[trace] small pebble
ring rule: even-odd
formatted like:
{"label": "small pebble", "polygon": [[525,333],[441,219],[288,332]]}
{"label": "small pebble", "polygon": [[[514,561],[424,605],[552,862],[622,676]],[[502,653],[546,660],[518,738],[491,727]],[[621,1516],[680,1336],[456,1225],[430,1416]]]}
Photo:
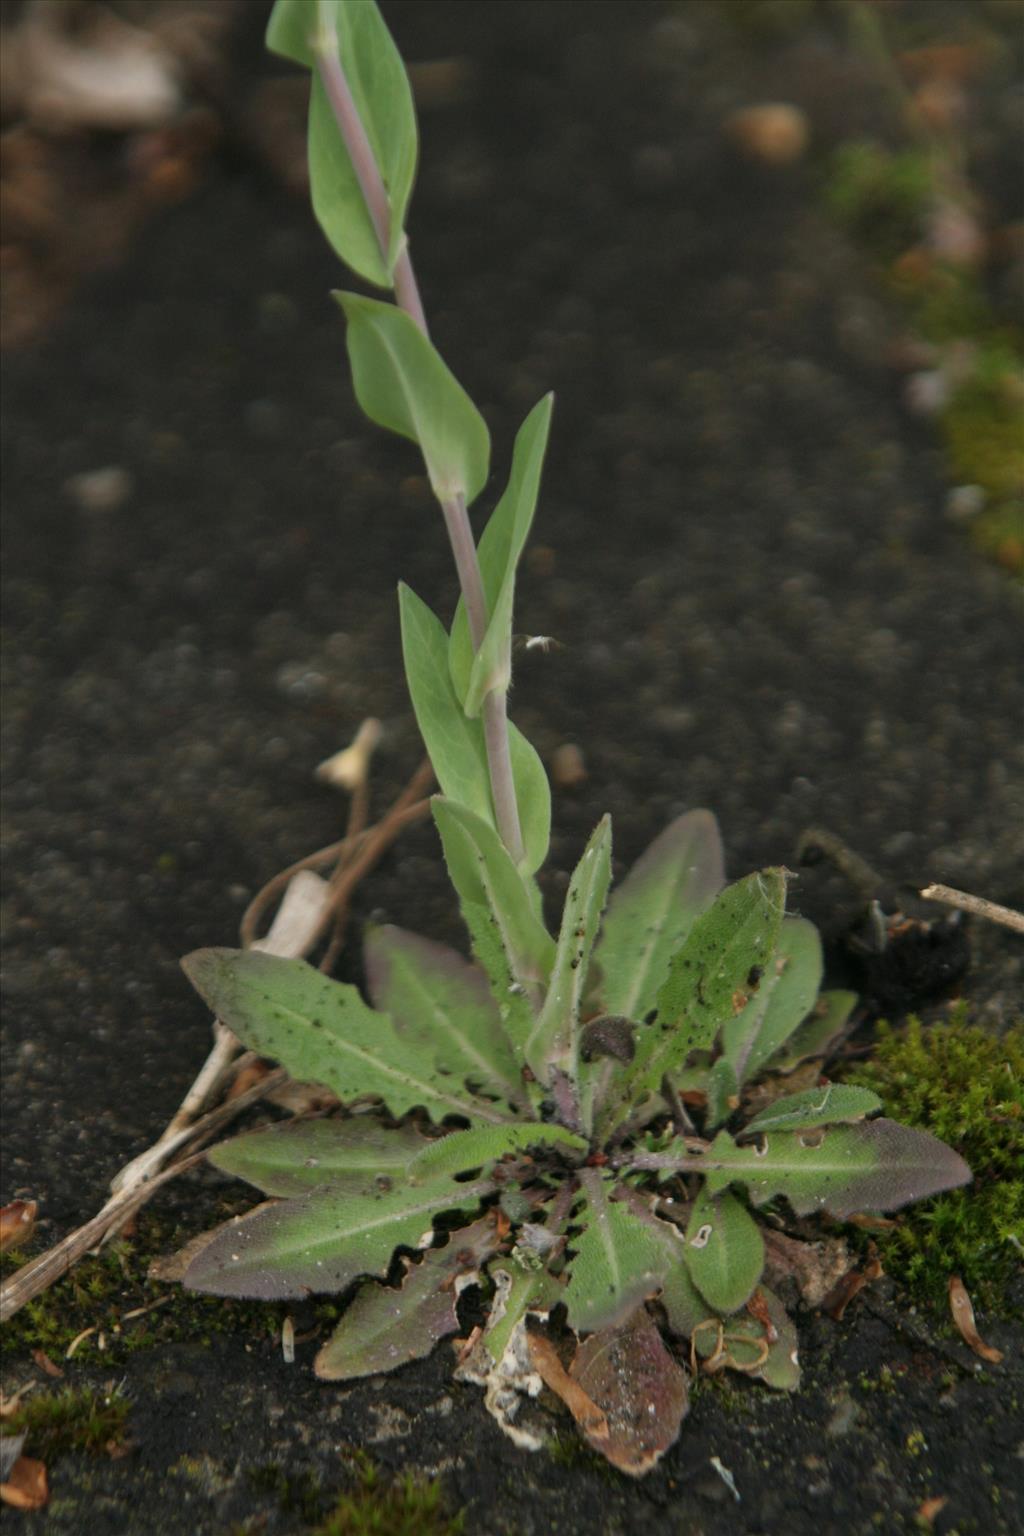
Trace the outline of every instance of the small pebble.
{"label": "small pebble", "polygon": [[572,788],[584,782],[588,776],[582,751],[575,743],[564,743],[554,751],[551,761],[551,773],[554,786],[563,789]]}
{"label": "small pebble", "polygon": [[780,166],[793,163],[800,159],[806,150],[810,135],[807,117],[799,108],[787,103],[762,103],[734,112],[726,121],[726,130],[733,141],[747,156],[767,164]]}
{"label": "small pebble", "polygon": [[118,510],[129,500],[134,488],[133,476],[126,468],[114,465],[83,472],[69,478],[64,484],[64,489],[82,512],[94,514],[112,513]]}

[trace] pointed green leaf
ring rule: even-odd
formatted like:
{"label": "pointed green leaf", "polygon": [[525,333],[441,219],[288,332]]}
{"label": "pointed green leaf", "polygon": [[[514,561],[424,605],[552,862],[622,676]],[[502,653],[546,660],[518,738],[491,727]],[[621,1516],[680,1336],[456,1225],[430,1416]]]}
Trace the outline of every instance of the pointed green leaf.
{"label": "pointed green leaf", "polygon": [[[482,721],[467,718],[455,694],[446,663],[447,637],[438,617],[404,584],[399,584],[399,595],[403,652],[407,681],[417,722],[441,789],[449,799],[472,812],[494,829],[495,821]],[[550,787],[538,754],[512,723],[508,742],[524,846],[524,873],[538,869],[546,856],[550,833]]]}
{"label": "pointed green leaf", "polygon": [[821,993],[810,1015],[789,1038],[770,1062],[771,1070],[783,1073],[791,1071],[805,1060],[827,1054],[828,1049],[842,1032],[858,1000],[857,994],[847,991],[830,991]]}
{"label": "pointed green leaf", "polygon": [[502,1098],[507,1103],[524,1109],[526,1102],[517,1061],[506,1036],[484,973],[451,949],[394,926],[370,927],[363,939],[367,988],[373,1005],[389,1015],[398,1035],[431,1030],[435,1043],[435,1058],[442,1073],[479,1091]]}
{"label": "pointed green leaf", "polygon": [[399,1184],[371,1195],[323,1192],[267,1203],[230,1222],[201,1250],[184,1275],[185,1288],[221,1295],[266,1300],[287,1299],[340,1291],[362,1275],[385,1275],[396,1247],[417,1248],[431,1231],[433,1218],[447,1211],[472,1211],[494,1186],[490,1182],[456,1183],[445,1176],[429,1184]]}
{"label": "pointed green leaf", "polygon": [[[313,210],[335,252],[359,275],[380,287],[392,287],[394,265],[404,239],[404,222],[416,172],[417,134],[412,94],[402,60],[375,3],[350,4],[340,0],[277,0],[267,31],[267,48],[314,70],[309,121],[309,168]],[[388,251],[383,255],[359,182],[316,66],[317,55],[334,53],[340,61],[388,197],[390,220]]]}
{"label": "pointed green leaf", "polygon": [[399,1289],[368,1282],[363,1285],[345,1312],[331,1339],[318,1351],[314,1373],[324,1380],[350,1380],[368,1375],[392,1371],[409,1362],[426,1357],[440,1339],[455,1332],[459,1325],[456,1304],[461,1290],[475,1281],[482,1265],[500,1246],[494,1221],[488,1216],[467,1227],[449,1233],[445,1247],[429,1249],[418,1263],[409,1268]]}
{"label": "pointed green leaf", "polygon": [[565,1074],[573,1085],[579,1078],[579,1009],[591,953],[606,898],[611,874],[611,821],[606,815],[596,828],[570,880],[547,996],[525,1045],[525,1060],[539,1082],[549,1085],[554,1067]]}
{"label": "pointed green leaf", "polygon": [[642,1021],[654,1005],[668,972],[670,960],[697,918],[707,908],[724,884],[723,853],[716,820],[709,810],[693,810],[676,819],[653,842],[610,897],[595,955],[602,974],[600,997],[604,1012]]}
{"label": "pointed green leaf", "polygon": [[735,1071],[730,1061],[724,1055],[716,1061],[707,1073],[704,1086],[707,1098],[705,1117],[705,1135],[727,1118],[739,1105],[739,1087]]}
{"label": "pointed green leaf", "polygon": [[733,1313],[746,1303],[759,1281],[764,1265],[764,1244],[757,1224],[743,1205],[734,1195],[724,1192],[717,1200],[706,1186],[697,1197],[688,1223],[685,1240],[686,1261],[691,1277],[699,1291],[714,1310],[723,1314]]}
{"label": "pointed green leaf", "polygon": [[[524,850],[523,868],[528,874],[537,871],[546,860],[550,842],[551,808],[551,794],[549,781],[538,753],[531,743],[524,737],[514,723],[509,722],[509,745],[513,779]],[[539,896],[536,904],[539,912]]]}
{"label": "pointed green leaf", "polygon": [[437,1118],[452,1114],[500,1124],[507,1118],[490,1103],[478,1098],[456,1080],[444,1076],[437,1063],[429,1029],[399,1035],[388,1017],[368,1007],[354,987],[331,980],[303,961],[282,959],[265,953],[211,948],[194,952],[182,962],[187,975],[215,1013],[251,1048],[282,1063],[296,1080],[322,1083],[345,1102],[368,1094],[381,1097],[395,1116],[421,1105]]}
{"label": "pointed green leaf", "polygon": [[660,1290],[670,1261],[663,1241],[622,1201],[609,1198],[614,1186],[595,1169],[583,1169],[580,1176],[586,1198],[582,1209],[572,1219],[584,1228],[578,1236],[570,1237],[570,1245],[575,1251],[563,1297],[567,1307],[567,1322],[575,1330],[586,1332],[613,1326],[628,1317],[640,1302]]}
{"label": "pointed green leaf", "polygon": [[[343,291],[334,295],[347,316],[347,343],[356,397],[368,418],[420,445],[433,491],[442,502],[462,495],[469,505],[483,488],[488,476],[490,439],[483,419],[436,349],[407,313],[390,304]],[[443,662],[447,675],[447,646]]]}
{"label": "pointed green leaf", "polygon": [[698,1163],[712,1195],[735,1182],[743,1183],[756,1206],[778,1195],[785,1196],[798,1216],[826,1210],[838,1219],[860,1211],[887,1211],[970,1181],[971,1171],[960,1156],[934,1136],[883,1118],[848,1125],[834,1125],[801,1132],[774,1131],[760,1136],[755,1144],[740,1147],[723,1131]]}
{"label": "pointed green leaf", "polygon": [[792,1131],[812,1129],[823,1125],[862,1120],[882,1107],[882,1101],[875,1093],[863,1088],[827,1083],[819,1087],[779,1098],[745,1125],[743,1135],[782,1129]]}
{"label": "pointed green leaf", "polygon": [[498,1127],[479,1127],[464,1131],[456,1131],[424,1145],[410,1166],[409,1173],[412,1179],[431,1178],[442,1172],[454,1174],[483,1167],[506,1156],[524,1152],[531,1148],[560,1151],[565,1159],[575,1164],[588,1149],[588,1142],[557,1124],[542,1122],[525,1122]]}
{"label": "pointed green leaf", "polygon": [[783,920],[775,953],[756,985],[743,987],[750,997],[744,1008],[726,1022],[722,1034],[724,1056],[732,1065],[741,1084],[757,1076],[766,1061],[780,1049],[808,1015],[818,995],[823,968],[820,938],[814,925],[804,919],[788,917]]}
{"label": "pointed green leaf", "polygon": [[464,602],[460,600],[452,627],[449,649],[449,664],[455,689],[468,715],[478,716],[485,695],[492,690],[507,691],[510,683],[512,626],[516,570],[533,520],[550,423],[554,395],[548,394],[534,407],[518,433],[514,447],[509,482],[480,539],[478,555],[489,617],[487,630],[479,651],[474,653]]}
{"label": "pointed green leaf", "polygon": [[547,983],[554,957],[555,945],[538,918],[527,886],[493,827],[462,804],[446,797],[433,797],[432,809],[441,837],[448,871],[463,904],[486,909],[495,927],[513,979],[512,985],[524,988],[528,996],[534,996]]}
{"label": "pointed green leaf", "polygon": [[445,662],[447,642],[442,623],[407,585],[399,583],[399,596],[403,653],[408,686],[419,729],[441,789],[451,799],[494,827],[494,815],[483,732],[479,722],[468,720],[455,696]]}
{"label": "pointed green leaf", "polygon": [[213,1147],[207,1155],[210,1162],[223,1172],[242,1178],[272,1196],[293,1196],[325,1186],[372,1190],[377,1180],[403,1178],[413,1158],[430,1144],[413,1125],[388,1127],[374,1117],[365,1115],[342,1119],[287,1122],[236,1137]]}
{"label": "pointed green leaf", "polygon": [[775,947],[785,904],[785,871],[769,868],[726,888],[706,911],[696,918],[683,942],[672,958],[669,973],[658,995],[657,1016],[653,1022],[637,1032],[635,1059],[610,1089],[599,1117],[599,1131],[603,1136],[638,1106],[659,1092],[664,1076],[683,1068],[691,1051],[709,1049],[722,1025],[731,1018],[753,967],[764,968]]}
{"label": "pointed green leaf", "polygon": [[521,1060],[521,1048],[532,1025],[534,1013],[526,986],[516,980],[502,942],[500,929],[489,908],[483,904],[460,898],[460,910],[469,932],[474,956],[486,975],[506,1034]]}

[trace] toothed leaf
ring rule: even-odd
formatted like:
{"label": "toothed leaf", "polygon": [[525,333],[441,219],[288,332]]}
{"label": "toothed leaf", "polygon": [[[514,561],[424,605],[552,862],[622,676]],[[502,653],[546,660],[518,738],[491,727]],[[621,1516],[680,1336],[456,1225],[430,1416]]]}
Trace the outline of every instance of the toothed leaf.
{"label": "toothed leaf", "polygon": [[560,1150],[575,1163],[588,1149],[588,1142],[557,1124],[530,1122],[498,1127],[483,1127],[455,1132],[426,1144],[410,1165],[409,1174],[412,1179],[431,1178],[442,1172],[452,1174],[483,1167],[508,1155],[525,1152],[529,1148]]}
{"label": "toothed leaf", "polygon": [[624,1200],[611,1200],[613,1185],[595,1170],[584,1169],[580,1175],[586,1200],[572,1221],[584,1228],[579,1235],[570,1237],[570,1247],[575,1250],[563,1296],[567,1309],[567,1320],[571,1328],[585,1332],[611,1327],[625,1319],[642,1300],[659,1292],[670,1261],[664,1244],[645,1222],[637,1218]]}

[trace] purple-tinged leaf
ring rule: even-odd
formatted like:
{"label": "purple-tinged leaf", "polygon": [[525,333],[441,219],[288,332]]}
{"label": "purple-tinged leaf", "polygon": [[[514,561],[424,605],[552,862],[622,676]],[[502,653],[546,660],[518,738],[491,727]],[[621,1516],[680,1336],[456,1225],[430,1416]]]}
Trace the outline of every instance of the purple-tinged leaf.
{"label": "purple-tinged leaf", "polygon": [[484,973],[452,949],[394,926],[369,928],[364,943],[367,990],[374,1006],[390,1016],[397,1034],[429,1048],[442,1074],[523,1109],[527,1106],[519,1070]]}
{"label": "purple-tinged leaf", "polygon": [[971,1170],[957,1153],[931,1134],[883,1118],[850,1125],[832,1125],[801,1132],[776,1131],[760,1135],[756,1143],[740,1147],[722,1131],[706,1154],[684,1165],[704,1172],[708,1193],[714,1194],[737,1182],[745,1185],[755,1206],[779,1195],[784,1195],[798,1216],[826,1210],[838,1219],[860,1211],[888,1211],[969,1182]]}
{"label": "purple-tinged leaf", "polygon": [[570,1376],[605,1415],[606,1435],[591,1434],[580,1428],[590,1446],[621,1471],[636,1478],[648,1472],[675,1441],[688,1408],[688,1375],[669,1352],[646,1307],[641,1303],[623,1323],[597,1331],[581,1344],[570,1368]]}
{"label": "purple-tinged leaf", "polygon": [[198,1254],[184,1275],[185,1287],[214,1294],[268,1300],[300,1298],[310,1294],[339,1292],[362,1275],[384,1276],[396,1247],[416,1249],[431,1232],[433,1219],[445,1211],[471,1211],[494,1187],[491,1182],[455,1183],[446,1176],[424,1185],[396,1184],[371,1196],[319,1192],[288,1200],[268,1202],[226,1224]]}
{"label": "purple-tinged leaf", "polygon": [[456,1303],[463,1288],[477,1281],[480,1268],[498,1249],[500,1243],[492,1217],[486,1216],[468,1227],[449,1233],[445,1247],[428,1249],[419,1263],[410,1266],[399,1289],[370,1282],[363,1285],[344,1314],[330,1340],[317,1353],[314,1373],[324,1380],[346,1380],[392,1370],[429,1354],[437,1341],[458,1330]]}
{"label": "purple-tinged leaf", "polygon": [[764,1245],[759,1227],[741,1202],[727,1191],[716,1200],[705,1186],[695,1201],[686,1230],[684,1250],[690,1275],[699,1291],[715,1312],[727,1315],[735,1312],[747,1302],[760,1279],[764,1263]]}
{"label": "purple-tinged leaf", "polygon": [[411,1124],[389,1127],[372,1115],[338,1119],[287,1122],[233,1138],[210,1149],[208,1160],[221,1171],[243,1179],[272,1196],[296,1196],[322,1187],[369,1192],[385,1181],[404,1177],[410,1162],[431,1143]]}

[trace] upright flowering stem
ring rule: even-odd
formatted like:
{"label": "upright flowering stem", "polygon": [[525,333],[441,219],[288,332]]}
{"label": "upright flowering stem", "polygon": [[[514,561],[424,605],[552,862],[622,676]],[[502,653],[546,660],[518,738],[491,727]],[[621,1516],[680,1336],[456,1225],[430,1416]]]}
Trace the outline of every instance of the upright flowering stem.
{"label": "upright flowering stem", "polygon": [[[387,261],[391,230],[391,213],[388,195],[341,62],[336,33],[327,7],[320,7],[320,25],[313,42],[315,61],[324,89],[349,154],[382,254]],[[495,689],[484,698],[482,713],[490,783],[498,831],[512,858],[517,862],[523,857],[523,843],[512,772],[505,691]],[[463,495],[442,499],[441,505],[458,575],[474,649],[479,649],[486,632],[488,613],[477,553]],[[407,313],[425,336],[429,332],[407,243],[404,238],[393,270],[396,304]]]}

